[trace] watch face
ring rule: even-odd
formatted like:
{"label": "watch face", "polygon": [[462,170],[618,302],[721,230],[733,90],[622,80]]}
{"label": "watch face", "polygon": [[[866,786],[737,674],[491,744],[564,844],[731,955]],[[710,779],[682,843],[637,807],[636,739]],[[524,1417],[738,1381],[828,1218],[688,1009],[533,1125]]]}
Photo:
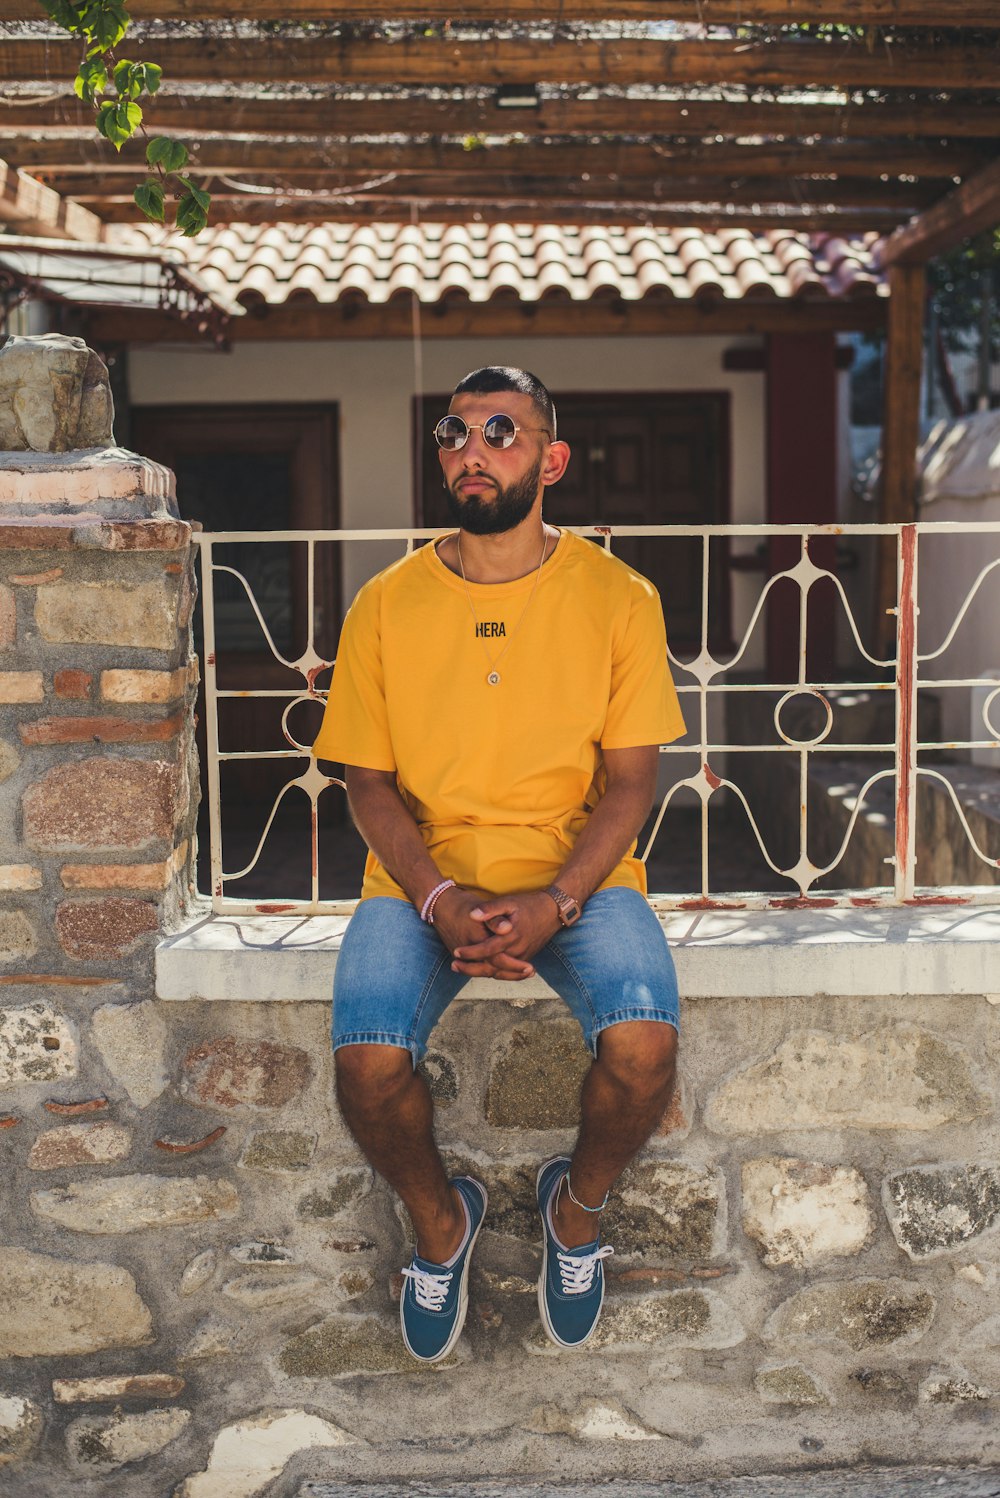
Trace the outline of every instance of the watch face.
{"label": "watch face", "polygon": [[576,901],[572,901],[560,907],[560,914],[563,924],[567,926],[574,924],[580,918],[581,912],[579,905]]}

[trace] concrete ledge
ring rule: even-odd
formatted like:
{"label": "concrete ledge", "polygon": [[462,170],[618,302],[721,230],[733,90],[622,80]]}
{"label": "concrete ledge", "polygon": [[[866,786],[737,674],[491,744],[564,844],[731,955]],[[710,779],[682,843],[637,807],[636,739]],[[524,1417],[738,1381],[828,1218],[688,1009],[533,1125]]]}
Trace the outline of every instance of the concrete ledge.
{"label": "concrete ledge", "polygon": [[[688,998],[981,994],[1000,1003],[1000,907],[938,907],[665,913],[659,916],[674,953],[682,996]],[[347,917],[217,916],[207,914],[159,944],[156,955],[156,994],[169,1001],[327,1002]],[[489,999],[533,999],[552,995],[541,979],[513,984],[473,979],[462,996]]]}

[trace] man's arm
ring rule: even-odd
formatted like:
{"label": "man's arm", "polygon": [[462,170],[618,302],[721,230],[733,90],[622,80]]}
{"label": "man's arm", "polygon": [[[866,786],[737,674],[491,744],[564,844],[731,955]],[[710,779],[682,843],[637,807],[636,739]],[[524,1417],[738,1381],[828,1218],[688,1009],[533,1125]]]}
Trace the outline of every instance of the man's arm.
{"label": "man's arm", "polygon": [[[614,869],[638,835],[652,806],[656,788],[659,745],[603,750],[607,786],[555,882],[582,905]],[[506,955],[527,961],[561,929],[555,902],[547,893],[535,891],[484,902],[474,920],[479,927],[507,916],[513,921],[517,939],[504,948]],[[472,976],[482,975],[485,965],[493,961],[494,939],[488,938],[456,948],[454,969]]]}
{"label": "man's arm", "polygon": [[[367,845],[420,911],[432,890],[442,881],[441,873],[428,853],[416,821],[399,793],[395,772],[346,765],[345,776],[352,815]],[[470,913],[483,905],[487,893],[454,888],[446,890],[436,901],[433,926],[448,950],[481,939],[484,923],[473,919]],[[528,961],[507,956],[506,947],[518,936],[510,922],[501,916],[495,923],[491,940],[495,952],[489,962],[481,966],[488,975],[514,979],[531,976],[534,970]]]}

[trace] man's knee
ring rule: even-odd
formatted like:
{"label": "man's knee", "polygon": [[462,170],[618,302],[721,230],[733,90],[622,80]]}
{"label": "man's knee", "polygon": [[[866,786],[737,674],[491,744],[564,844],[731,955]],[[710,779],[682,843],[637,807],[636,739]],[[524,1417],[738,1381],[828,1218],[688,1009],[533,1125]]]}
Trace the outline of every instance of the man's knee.
{"label": "man's knee", "polygon": [[356,1105],[378,1109],[382,1107],[401,1091],[412,1077],[413,1065],[411,1053],[403,1047],[375,1044],[355,1044],[340,1046],[335,1052],[335,1065],[338,1093],[341,1098]]}
{"label": "man's knee", "polygon": [[602,1067],[624,1089],[634,1096],[653,1099],[661,1095],[668,1097],[675,1078],[678,1035],[673,1025],[658,1021],[627,1021],[610,1026],[601,1032],[598,1043],[598,1056]]}

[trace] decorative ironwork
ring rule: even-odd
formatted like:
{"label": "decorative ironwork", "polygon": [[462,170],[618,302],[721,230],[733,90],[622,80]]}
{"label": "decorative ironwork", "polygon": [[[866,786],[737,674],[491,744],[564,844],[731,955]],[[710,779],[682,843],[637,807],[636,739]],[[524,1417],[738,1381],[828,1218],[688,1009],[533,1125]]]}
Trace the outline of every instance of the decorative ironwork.
{"label": "decorative ironwork", "polygon": [[[680,896],[649,895],[654,908],[691,910],[942,903],[1000,903],[1000,883],[961,888],[919,886],[916,879],[917,787],[921,778],[942,786],[970,848],[985,870],[1000,869],[1000,861],[979,844],[950,778],[919,757],[954,750],[1000,749],[1000,684],[987,692],[980,708],[983,731],[967,738],[919,738],[917,696],[924,689],[992,687],[995,677],[931,677],[922,673],[952,646],[964,620],[994,573],[1000,572],[1000,522],[975,524],[922,522],[904,525],[581,526],[571,528],[613,550],[617,541],[691,537],[701,541],[701,631],[698,652],[688,659],[669,652],[690,733],[680,742],[660,748],[668,766],[686,756],[697,762],[692,773],[670,777],[640,856],[648,860],[673,800],[685,789],[700,802],[701,887]],[[316,648],[316,547],[334,542],[345,547],[398,544],[407,552],[437,533],[428,529],[201,533],[195,537],[201,551],[213,909],[229,913],[349,913],[355,902],[319,899],[319,804],[321,796],[344,782],[324,775],[288,721],[297,704],[325,700],[316,680],[333,665]],[[867,648],[841,577],[812,560],[810,541],[821,538],[871,538],[873,544],[895,544],[897,564],[896,651],[884,660]],[[762,543],[776,537],[799,539],[798,560],[765,579],[733,654],[722,660],[709,650],[710,545],[740,540]],[[255,595],[242,572],[216,559],[219,547],[296,543],[307,547],[307,643],[295,659],[279,652]],[[968,587],[941,642],[921,652],[918,646],[918,562],[922,537],[977,535],[995,553]],[[224,575],[241,585],[269,656],[302,679],[299,686],[286,689],[230,690],[218,686],[215,580]],[[240,869],[224,869],[220,767],[226,762],[300,760],[301,768],[277,793],[252,858]],[[308,799],[311,835],[311,883],[309,899],[240,900],[225,890],[256,868],[281,804],[294,791]],[[712,891],[709,862],[709,804],[726,794],[741,806],[768,868],[790,884],[787,896],[762,890],[724,896]],[[820,864],[810,856],[809,773],[815,756],[829,755],[867,757],[879,755],[890,762],[865,774],[835,855]],[[798,777],[797,854],[790,862],[773,856],[773,830],[761,827],[734,768],[745,754],[778,756],[794,763]],[[836,874],[875,787],[891,786],[894,809],[894,852],[884,860],[893,870],[883,887],[836,891],[820,884]],[[745,661],[776,586],[790,582],[798,588],[797,678],[792,683],[732,679]],[[819,582],[833,588],[854,650],[865,665],[847,680],[812,681],[808,678],[810,598]],[[288,747],[277,749],[220,748],[218,711],[221,700],[250,697],[282,700],[281,731]],[[716,699],[750,692],[773,695],[774,742],[736,742],[710,735]],[[842,742],[831,739],[838,699],[859,692],[893,696],[895,733],[883,741]],[[797,733],[786,712],[797,698],[819,703],[820,725],[813,733]]]}

